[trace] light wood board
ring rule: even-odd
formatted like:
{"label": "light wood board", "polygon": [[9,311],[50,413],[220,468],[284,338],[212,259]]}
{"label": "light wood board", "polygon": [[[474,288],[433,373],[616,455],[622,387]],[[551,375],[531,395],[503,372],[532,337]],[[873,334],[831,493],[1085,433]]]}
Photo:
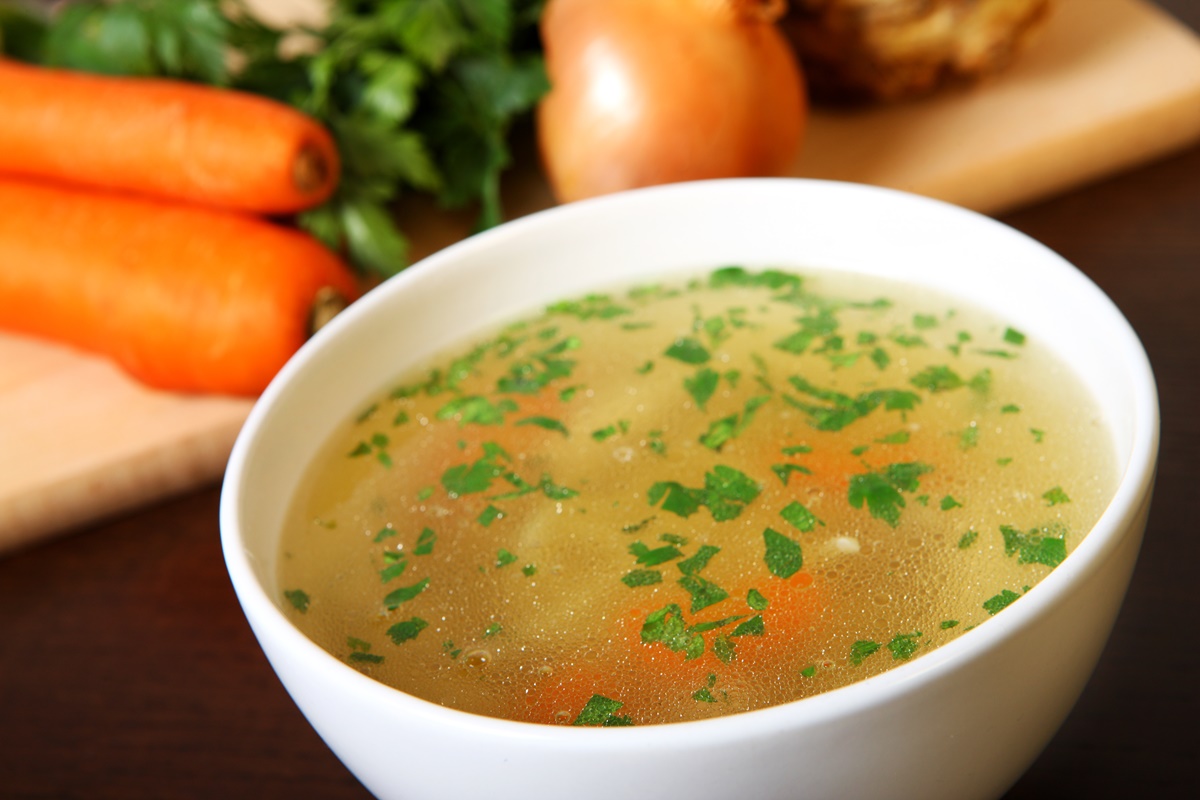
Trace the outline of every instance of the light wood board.
{"label": "light wood board", "polygon": [[[805,148],[793,171],[798,176],[854,181],[898,188],[954,202],[987,213],[998,213],[1175,151],[1200,139],[1200,40],[1189,30],[1140,0],[1063,0],[1039,39],[1010,70],[977,87],[947,92],[919,102],[853,111],[816,111],[811,117]],[[178,492],[217,481],[252,401],[220,397],[189,397],[151,391],[134,384],[108,363],[39,341],[0,334],[0,554]],[[516,216],[546,207],[553,202],[533,163],[520,165],[507,187],[509,213]],[[417,257],[466,236],[468,223],[463,217],[422,215],[422,225],[410,229]]]}

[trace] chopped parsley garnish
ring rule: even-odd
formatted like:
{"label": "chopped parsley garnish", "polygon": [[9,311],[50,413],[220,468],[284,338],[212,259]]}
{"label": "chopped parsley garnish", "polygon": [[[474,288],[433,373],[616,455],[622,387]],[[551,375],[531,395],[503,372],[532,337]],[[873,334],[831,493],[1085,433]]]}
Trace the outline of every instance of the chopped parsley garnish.
{"label": "chopped parsley garnish", "polygon": [[1017,345],[1023,345],[1026,340],[1026,336],[1022,333],[1008,326],[1005,331],[1003,337],[1004,341],[1010,344]]}
{"label": "chopped parsley garnish", "polygon": [[692,694],[692,699],[699,702],[716,703],[716,699],[712,694],[709,688],[705,687],[697,691]]}
{"label": "chopped parsley garnish", "polygon": [[592,431],[591,436],[596,442],[602,442],[611,437],[617,435],[618,431],[616,425],[609,425],[602,428]]}
{"label": "chopped parsley garnish", "polygon": [[468,494],[484,492],[490,489],[492,481],[504,474],[506,470],[499,461],[511,461],[511,457],[496,443],[486,442],[482,445],[484,454],[473,463],[452,466],[445,471],[441,479],[442,485],[453,498]]}
{"label": "chopped parsley garnish", "polygon": [[947,630],[955,627],[960,624],[958,620],[948,619],[950,620],[943,620],[940,624],[940,628],[943,630]]}
{"label": "chopped parsley garnish", "polygon": [[489,624],[482,634],[485,638],[494,636],[498,634],[502,631],[502,627],[500,623],[494,622]]}
{"label": "chopped parsley garnish", "polygon": [[966,549],[972,545],[978,536],[978,532],[972,529],[963,533],[956,546],[960,549]]}
{"label": "chopped parsley garnish", "polygon": [[1011,526],[1003,525],[999,527],[1004,539],[1006,556],[1017,555],[1019,564],[1038,563],[1054,568],[1066,557],[1065,528],[1055,525],[1023,532]]}
{"label": "chopped parsley garnish", "polygon": [[707,506],[715,521],[726,521],[736,518],[745,506],[759,495],[760,487],[756,482],[738,470],[722,465],[718,465],[705,475],[705,486],[701,489],[686,487],[674,481],[661,481],[652,485],[647,494],[649,505],[660,505],[664,510],[683,517],[689,516],[703,506]]}
{"label": "chopped parsley garnish", "polygon": [[302,590],[297,589],[295,590],[284,590],[284,596],[295,609],[302,613],[307,612],[310,602],[310,598],[308,594]]}
{"label": "chopped parsley garnish", "polygon": [[678,584],[690,594],[692,599],[690,611],[694,613],[724,600],[729,596],[727,592],[717,585],[699,576],[686,574],[678,580]]}
{"label": "chopped parsley garnish", "polygon": [[918,648],[919,644],[916,639],[923,635],[920,631],[907,634],[896,634],[889,642],[887,646],[888,650],[892,653],[893,660],[906,660],[912,657]]}
{"label": "chopped parsley garnish", "polygon": [[531,577],[536,574],[537,570],[536,565],[532,563],[528,563],[522,567],[522,574],[527,577]]}
{"label": "chopped parsley garnish", "polygon": [[739,624],[729,635],[731,637],[738,637],[747,635],[760,636],[764,635],[764,624],[761,615],[756,615]]}
{"label": "chopped parsley garnish", "polygon": [[801,547],[797,542],[782,534],[770,528],[766,528],[763,533],[765,546],[764,560],[770,572],[777,577],[785,579],[789,578],[802,568],[803,562]]}
{"label": "chopped parsley garnish", "polygon": [[630,544],[628,548],[629,553],[635,556],[638,564],[645,566],[656,566],[666,562],[683,556],[682,552],[672,545],[667,545],[653,549],[639,541]]}
{"label": "chopped parsley garnish", "polygon": [[817,669],[816,665],[810,665],[800,670],[800,675],[805,678],[811,678],[816,675]]}
{"label": "chopped parsley garnish", "polygon": [[505,420],[505,414],[517,411],[518,407],[515,402],[507,398],[503,398],[494,403],[483,396],[473,395],[453,399],[441,407],[436,414],[437,418],[443,420],[457,419],[461,427],[469,424],[492,425],[502,425]]}
{"label": "chopped parsley garnish", "polygon": [[426,527],[420,533],[415,547],[413,551],[414,555],[427,555],[431,554],[437,537],[434,531],[430,528]]}
{"label": "chopped parsley garnish", "polygon": [[780,511],[780,516],[801,532],[808,532],[813,530],[816,525],[825,525],[825,523],[817,517],[802,504],[797,501],[793,501]]}
{"label": "chopped parsley garnish", "polygon": [[623,707],[623,703],[595,693],[587,702],[579,714],[572,723],[573,726],[594,726],[603,727],[626,726],[633,725],[630,716],[615,716],[615,712]]}
{"label": "chopped parsley garnish", "polygon": [[492,523],[505,517],[505,512],[494,505],[490,504],[480,513],[477,520],[483,527],[489,527]]}
{"label": "chopped parsley garnish", "polygon": [[559,420],[545,416],[532,416],[516,421],[515,426],[535,426],[543,429],[560,433],[565,436],[569,436],[569,432],[565,425]]}
{"label": "chopped parsley garnish", "polygon": [[910,435],[908,431],[897,431],[897,432],[875,439],[875,443],[884,444],[907,444],[910,440]]}
{"label": "chopped parsley garnish", "polygon": [[1037,428],[1030,428],[1029,431],[1034,439],[1035,443],[1043,443],[1045,436],[1045,431]]}
{"label": "chopped parsley garnish", "polygon": [[766,610],[770,602],[756,589],[751,588],[748,592],[747,597],[747,605],[752,609],[758,611]]}
{"label": "chopped parsley garnish", "polygon": [[387,630],[387,634],[395,644],[401,644],[405,642],[416,638],[422,630],[426,628],[429,624],[424,620],[415,616],[408,620],[399,622],[393,625]]}
{"label": "chopped parsley garnish", "polygon": [[398,531],[389,524],[378,531],[373,540],[374,543],[379,543],[390,537],[397,535]]}
{"label": "chopped parsley garnish", "polygon": [[389,610],[393,610],[399,607],[403,603],[413,599],[424,591],[430,583],[430,579],[427,577],[422,579],[418,582],[409,586],[399,588],[387,594],[383,601],[385,607]]}
{"label": "chopped parsley garnish", "polygon": [[495,567],[500,568],[513,563],[518,560],[518,557],[506,549],[500,548],[497,553],[497,555],[494,563]]}
{"label": "chopped parsley garnish", "polygon": [[358,651],[354,651],[349,654],[348,659],[352,662],[377,664],[384,662],[384,656]]}
{"label": "chopped parsley garnish", "polygon": [[670,604],[648,615],[643,623],[640,635],[642,641],[647,644],[660,643],[675,652],[684,652],[688,660],[696,658],[703,654],[705,646],[704,640],[697,632],[688,629],[684,621],[682,609],[676,604]]}
{"label": "chopped parsley garnish", "polygon": [[616,303],[609,294],[592,293],[578,300],[568,300],[557,302],[546,307],[549,313],[573,316],[581,320],[600,319],[610,319],[631,313],[630,309]]}
{"label": "chopped parsley garnish", "polygon": [[831,405],[817,405],[784,394],[784,400],[807,414],[814,428],[825,431],[838,431],[869,414],[881,405],[887,410],[909,411],[921,400],[915,393],[898,390],[874,390],[862,393],[855,397],[831,390],[820,389],[799,376],[790,376],[789,381],[797,390],[818,400],[825,401]]}
{"label": "chopped parsley garnish", "polygon": [[661,572],[657,570],[645,569],[635,569],[625,574],[621,579],[624,584],[630,588],[634,588],[652,585],[662,582],[663,578]]}
{"label": "chopped parsley garnish", "polygon": [[369,441],[360,441],[347,455],[351,458],[357,458],[374,453],[378,461],[386,467],[392,467],[392,460],[386,449],[390,442],[389,437],[382,433],[376,433],[371,436]]}
{"label": "chopped parsley garnish", "polygon": [[934,393],[956,389],[965,385],[965,381],[947,365],[929,366],[911,379],[910,384]]}
{"label": "chopped parsley garnish", "polygon": [[778,477],[782,484],[786,486],[792,473],[799,473],[807,475],[812,475],[812,470],[805,466],[797,464],[787,463],[783,464],[775,464],[771,465],[772,472]]}
{"label": "chopped parsley garnish", "polygon": [[387,583],[399,576],[405,571],[408,561],[401,559],[380,570],[381,583]]}
{"label": "chopped parsley garnish", "polygon": [[939,505],[942,511],[946,511],[963,507],[963,504],[950,495],[946,495],[941,500]]}
{"label": "chopped parsley garnish", "polygon": [[705,367],[696,371],[695,375],[684,379],[684,386],[698,408],[703,411],[707,402],[713,395],[718,385],[720,378],[718,373],[710,368]]}
{"label": "chopped parsley garnish", "polygon": [[1047,501],[1047,506],[1052,506],[1070,502],[1070,498],[1060,486],[1056,486],[1042,494],[1042,498]]}
{"label": "chopped parsley garnish", "polygon": [[1020,595],[1005,588],[1002,592],[986,600],[982,605],[989,615],[993,616],[1020,598]]}
{"label": "chopped parsley garnish", "polygon": [[705,544],[700,547],[696,554],[676,564],[679,570],[685,575],[696,575],[705,567],[710,559],[720,551],[719,547]]}
{"label": "chopped parsley garnish", "polygon": [[707,348],[696,339],[689,337],[681,337],[673,342],[664,353],[664,355],[687,364],[698,365],[710,361],[711,355]]}
{"label": "chopped parsley garnish", "polygon": [[713,450],[719,451],[726,442],[740,434],[751,422],[758,408],[770,399],[769,395],[754,396],[745,402],[743,411],[740,415],[734,414],[712,422],[706,432],[700,436],[700,443]]}
{"label": "chopped parsley garnish", "polygon": [[861,665],[865,659],[879,650],[881,646],[879,643],[869,640],[859,640],[852,645],[850,651],[850,662],[855,666]]}
{"label": "chopped parsley garnish", "polygon": [[932,470],[931,466],[918,462],[890,464],[884,471],[853,475],[850,480],[848,495],[849,502],[855,508],[862,508],[865,503],[872,516],[896,527],[899,522],[900,511],[906,504],[901,492],[915,492],[919,485],[919,476]]}

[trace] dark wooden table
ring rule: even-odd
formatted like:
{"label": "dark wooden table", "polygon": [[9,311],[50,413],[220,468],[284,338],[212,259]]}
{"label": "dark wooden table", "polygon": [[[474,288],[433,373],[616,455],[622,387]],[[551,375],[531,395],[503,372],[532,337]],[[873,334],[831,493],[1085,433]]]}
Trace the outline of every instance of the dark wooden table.
{"label": "dark wooden table", "polygon": [[[327,749],[297,711],[258,650],[226,577],[218,540],[218,488],[213,486],[0,560],[0,798],[367,797],[366,792]],[[1200,147],[1002,218],[1049,245],[1085,271],[1114,299],[1142,336],[1159,380],[1164,435],[1157,492],[1144,547],[1123,611],[1092,680],[1060,732],[1008,796],[1012,800],[1055,798],[1193,797],[1200,764],[1200,580],[1200,490],[1190,482],[1200,482]],[[1200,30],[1200,1],[1161,0],[1178,17]]]}

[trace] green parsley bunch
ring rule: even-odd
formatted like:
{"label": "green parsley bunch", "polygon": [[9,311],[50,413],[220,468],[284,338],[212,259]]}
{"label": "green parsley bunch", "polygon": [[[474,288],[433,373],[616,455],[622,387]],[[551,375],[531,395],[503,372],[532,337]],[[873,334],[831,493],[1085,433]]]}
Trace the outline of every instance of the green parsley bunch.
{"label": "green parsley bunch", "polygon": [[407,240],[394,221],[391,206],[405,191],[432,194],[444,208],[479,205],[478,229],[500,222],[499,178],[511,160],[507,137],[513,121],[531,109],[548,89],[536,28],[544,0],[334,0],[323,27],[288,32],[269,28],[251,16],[240,0],[86,0],[69,4],[50,17],[31,4],[0,0],[0,54],[34,63],[113,75],[172,77],[252,92],[285,102],[320,120],[334,134],[343,163],[341,185],[330,202],[297,216],[296,223],[347,257],[359,270],[385,277],[407,265]]}

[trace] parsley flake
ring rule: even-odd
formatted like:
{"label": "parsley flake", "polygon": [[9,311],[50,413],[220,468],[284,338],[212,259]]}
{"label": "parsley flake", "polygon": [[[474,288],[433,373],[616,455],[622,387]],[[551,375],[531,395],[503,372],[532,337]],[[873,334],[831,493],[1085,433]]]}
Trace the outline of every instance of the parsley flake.
{"label": "parsley flake", "polygon": [[690,395],[698,408],[703,411],[707,402],[713,395],[718,385],[719,379],[719,374],[710,368],[705,367],[697,371],[693,376],[684,379],[684,387]]}
{"label": "parsley flake", "polygon": [[413,599],[423,592],[429,585],[430,579],[427,577],[414,584],[409,586],[399,588],[387,594],[383,601],[385,607],[389,610],[393,610],[399,607],[403,603]]}
{"label": "parsley flake", "polygon": [[631,717],[625,716],[615,716],[615,712],[623,707],[623,703],[595,693],[587,702],[579,714],[572,723],[573,726],[590,726],[607,727],[632,725]]}
{"label": "parsley flake", "polygon": [[797,501],[793,501],[780,511],[780,516],[801,532],[811,532],[817,524],[824,526],[824,522],[817,517],[802,504]]}
{"label": "parsley flake", "polygon": [[569,432],[565,425],[559,420],[545,416],[532,416],[515,421],[515,426],[535,426],[547,430],[560,433],[565,436],[569,436]]}
{"label": "parsley flake", "polygon": [[415,616],[408,620],[399,622],[390,627],[386,632],[395,644],[401,644],[416,638],[422,630],[426,628],[429,624],[424,620]]}
{"label": "parsley flake", "polygon": [[766,528],[763,533],[765,546],[764,560],[770,572],[777,577],[785,579],[789,578],[802,568],[803,564],[802,552],[799,543],[780,533],[770,528]]}
{"label": "parsley flake", "polygon": [[919,630],[915,632],[907,634],[897,634],[891,639],[887,645],[887,649],[892,653],[893,660],[906,660],[912,657],[918,648],[919,644],[916,639],[923,635]]}
{"label": "parsley flake", "polygon": [[661,572],[657,570],[645,569],[635,569],[625,574],[620,580],[628,587],[633,588],[657,584],[662,582],[663,578]]}
{"label": "parsley flake", "polygon": [[694,613],[724,600],[729,596],[726,591],[714,583],[695,575],[685,575],[676,582],[692,596],[690,611]]}
{"label": "parsley flake", "polygon": [[872,516],[886,522],[892,527],[897,527],[901,510],[906,504],[901,492],[914,492],[919,486],[919,476],[932,470],[931,466],[918,462],[890,464],[883,472],[871,472],[851,476],[847,497],[854,508],[862,508],[865,502]]}
{"label": "parsley flake", "polygon": [[1008,589],[1004,589],[1002,592],[986,600],[982,605],[989,615],[993,616],[1020,598],[1020,595]]}
{"label": "parsley flake", "polygon": [[878,651],[882,647],[879,643],[869,640],[859,640],[852,645],[850,651],[850,662],[855,666],[861,665],[866,658]]}
{"label": "parsley flake", "polygon": [[297,589],[295,590],[288,590],[284,591],[284,596],[295,609],[302,613],[306,613],[310,603],[310,598],[308,594],[302,590]]}
{"label": "parsley flake", "polygon": [[1018,555],[1018,564],[1038,563],[1051,567],[1057,566],[1066,556],[1065,529],[1060,526],[1049,526],[1024,532],[1007,525],[1001,525],[1000,529],[1004,539],[1006,556]]}
{"label": "parsley flake", "polygon": [[1042,494],[1042,498],[1047,501],[1047,506],[1052,506],[1070,502],[1070,498],[1063,490],[1060,486],[1056,486]]}
{"label": "parsley flake", "polygon": [[689,337],[681,337],[673,342],[664,353],[664,355],[687,364],[698,365],[710,361],[711,355],[707,348],[696,339]]}

